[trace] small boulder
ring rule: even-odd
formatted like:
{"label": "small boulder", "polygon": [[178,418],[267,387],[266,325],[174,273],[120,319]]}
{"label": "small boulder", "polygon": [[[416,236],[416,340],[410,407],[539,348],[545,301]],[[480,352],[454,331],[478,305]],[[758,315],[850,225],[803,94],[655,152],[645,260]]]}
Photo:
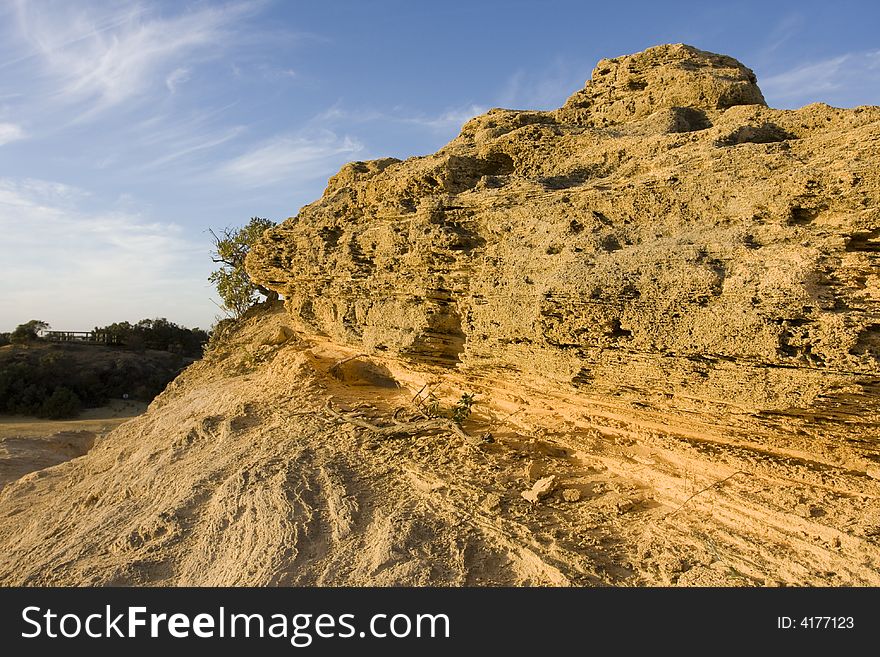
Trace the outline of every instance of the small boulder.
{"label": "small boulder", "polygon": [[532,488],[521,493],[522,497],[533,504],[537,503],[540,499],[547,496],[554,490],[556,476],[554,474],[536,481]]}

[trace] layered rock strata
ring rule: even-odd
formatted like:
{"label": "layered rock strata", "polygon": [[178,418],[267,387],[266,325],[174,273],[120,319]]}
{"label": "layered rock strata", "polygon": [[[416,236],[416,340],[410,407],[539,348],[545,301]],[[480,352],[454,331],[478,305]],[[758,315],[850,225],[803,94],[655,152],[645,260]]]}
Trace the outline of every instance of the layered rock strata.
{"label": "layered rock strata", "polygon": [[752,72],[736,60],[683,45],[666,45],[629,56],[599,61],[591,79],[558,110],[543,112],[495,109],[466,123],[459,136],[435,154],[401,161],[389,158],[349,164],[331,178],[323,197],[266,234],[247,259],[251,277],[282,294],[298,327],[363,349],[434,364],[536,373],[578,388],[688,407],[729,406],[753,412],[801,409],[875,413],[880,369],[880,183],[880,107],[838,109],[817,103],[792,112],[768,108]]}

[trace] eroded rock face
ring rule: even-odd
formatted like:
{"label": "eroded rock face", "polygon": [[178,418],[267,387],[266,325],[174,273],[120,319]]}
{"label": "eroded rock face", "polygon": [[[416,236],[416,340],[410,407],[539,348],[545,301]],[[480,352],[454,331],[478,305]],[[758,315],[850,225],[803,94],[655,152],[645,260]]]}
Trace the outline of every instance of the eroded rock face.
{"label": "eroded rock face", "polygon": [[724,110],[737,105],[766,105],[753,72],[731,57],[702,51],[683,44],[657,46],[631,56],[601,60],[583,90],[572,95],[557,114],[562,121],[592,126],[603,126],[623,123],[651,115],[666,109],[681,118],[674,132],[681,132],[709,127],[705,112]]}
{"label": "eroded rock face", "polygon": [[748,410],[819,408],[876,405],[880,362],[880,188],[877,164],[880,153],[880,108],[837,109],[818,103],[793,112],[767,108],[752,72],[734,59],[672,44],[600,62],[586,86],[553,112],[493,110],[466,123],[458,137],[433,156],[350,163],[331,179],[323,197],[268,233],[248,257],[248,270],[256,281],[282,294],[299,328],[363,348],[430,363],[510,371],[527,370],[574,386],[625,396],[697,406],[719,402]]}

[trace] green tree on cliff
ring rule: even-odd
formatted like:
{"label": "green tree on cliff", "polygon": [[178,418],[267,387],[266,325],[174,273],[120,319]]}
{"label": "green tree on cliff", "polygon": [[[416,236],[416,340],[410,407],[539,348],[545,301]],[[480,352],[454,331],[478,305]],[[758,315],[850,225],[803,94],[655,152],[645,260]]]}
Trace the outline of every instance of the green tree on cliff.
{"label": "green tree on cliff", "polygon": [[220,268],[209,275],[209,281],[215,285],[224,307],[234,317],[238,318],[258,301],[262,294],[268,301],[278,300],[278,293],[270,290],[252,281],[245,268],[245,257],[252,247],[262,236],[266,229],[273,227],[275,223],[266,218],[252,217],[246,226],[239,228],[226,228],[220,235],[209,229],[214,242],[211,254],[213,262],[220,264]]}

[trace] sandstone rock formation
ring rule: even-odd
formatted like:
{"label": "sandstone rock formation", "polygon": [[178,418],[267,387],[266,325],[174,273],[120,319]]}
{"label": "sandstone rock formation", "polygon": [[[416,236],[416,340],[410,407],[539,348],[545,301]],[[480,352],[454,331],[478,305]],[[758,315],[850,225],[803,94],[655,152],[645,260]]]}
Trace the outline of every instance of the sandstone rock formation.
{"label": "sandstone rock formation", "polygon": [[588,390],[698,407],[718,403],[754,411],[844,407],[875,419],[880,358],[880,229],[877,108],[836,109],[819,103],[793,112],[768,109],[752,72],[733,59],[674,44],[599,63],[585,87],[554,112],[493,110],[468,122],[455,140],[430,157],[350,163],[331,179],[322,198],[267,234],[247,260],[250,274],[261,283],[283,294],[299,328],[375,353],[382,352],[430,363],[535,373]]}
{"label": "sandstone rock formation", "polygon": [[[555,112],[493,110],[466,123],[459,136],[433,156],[351,163],[330,180],[323,197],[265,235],[247,258],[252,277],[285,297],[285,304],[255,309],[167,388],[144,415],[118,428],[82,457],[22,476],[0,490],[0,584],[253,585],[880,585],[880,305],[880,171],[880,107],[837,109],[817,104],[793,112],[768,109],[751,71],[732,59],[673,44],[600,62],[586,86]],[[462,426],[472,441],[449,429],[450,418],[424,420],[464,398],[474,409]],[[543,481],[551,484],[527,501],[521,494]]]}

